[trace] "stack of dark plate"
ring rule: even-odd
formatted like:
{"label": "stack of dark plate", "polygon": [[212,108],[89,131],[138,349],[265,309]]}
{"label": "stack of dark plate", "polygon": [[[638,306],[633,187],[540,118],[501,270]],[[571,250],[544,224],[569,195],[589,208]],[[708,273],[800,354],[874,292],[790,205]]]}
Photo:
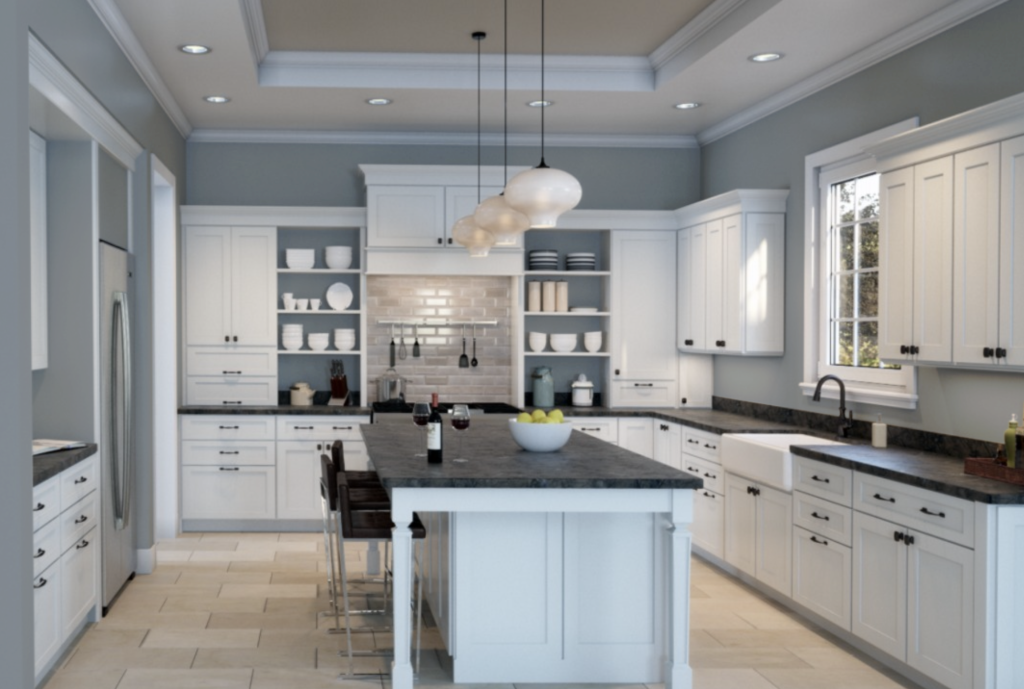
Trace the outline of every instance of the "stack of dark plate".
{"label": "stack of dark plate", "polygon": [[566,254],[566,269],[570,271],[584,270],[588,270],[592,271],[596,269],[596,258],[594,252],[576,252]]}
{"label": "stack of dark plate", "polygon": [[553,271],[558,269],[559,254],[557,250],[531,250],[529,253],[529,270],[534,271]]}

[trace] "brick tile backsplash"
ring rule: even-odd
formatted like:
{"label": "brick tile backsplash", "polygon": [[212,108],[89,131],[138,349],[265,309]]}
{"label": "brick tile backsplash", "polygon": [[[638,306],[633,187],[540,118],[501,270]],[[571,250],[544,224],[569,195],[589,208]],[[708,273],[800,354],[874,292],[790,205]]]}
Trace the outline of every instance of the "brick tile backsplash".
{"label": "brick tile backsplash", "polygon": [[[368,402],[376,401],[376,380],[387,370],[391,337],[391,327],[376,324],[379,319],[406,319],[410,321],[447,319],[454,320],[497,320],[497,326],[477,327],[477,367],[459,368],[458,362],[462,349],[462,328],[453,326],[427,326],[419,328],[420,358],[412,357],[414,336],[412,327],[406,327],[405,340],[408,353],[406,360],[396,359],[396,371],[407,380],[407,401],[429,401],[431,392],[438,392],[443,402],[511,402],[511,329],[512,277],[367,276],[367,371],[369,386]],[[466,327],[466,354],[472,359],[472,328]],[[400,328],[395,328],[396,351],[401,344]]]}

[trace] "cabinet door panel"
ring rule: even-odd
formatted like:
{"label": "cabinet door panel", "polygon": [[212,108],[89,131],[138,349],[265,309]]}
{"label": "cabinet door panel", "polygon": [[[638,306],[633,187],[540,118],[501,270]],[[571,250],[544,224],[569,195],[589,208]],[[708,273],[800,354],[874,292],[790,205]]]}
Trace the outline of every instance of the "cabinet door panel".
{"label": "cabinet door panel", "polygon": [[[743,253],[740,261],[743,295],[742,321],[738,321],[743,338],[737,337],[736,351],[780,354],[784,351],[785,255],[785,220],[781,213],[749,213],[745,215],[742,241]],[[729,342],[731,334],[726,337],[727,349],[733,350],[733,346]]]}
{"label": "cabinet door panel", "polygon": [[185,331],[186,345],[225,344],[225,338],[230,337],[231,321],[230,315],[231,309],[231,229],[223,227],[193,227],[186,228],[184,256],[185,274]]}
{"label": "cabinet door panel", "polygon": [[277,447],[277,519],[316,519],[321,517],[321,499],[319,482],[321,472],[320,459],[323,443],[299,442],[278,442]]}
{"label": "cabinet door panel", "polygon": [[702,224],[679,232],[677,238],[677,297],[678,303],[677,348],[685,352],[693,352],[706,350],[706,298],[707,294],[706,279],[706,227]]}
{"label": "cabinet door panel", "polygon": [[915,166],[914,195],[914,249],[915,253],[914,272],[914,344],[920,348],[917,357],[920,361],[950,362],[952,357],[952,190],[953,162],[951,156]]}
{"label": "cabinet door panel", "polygon": [[74,633],[79,624],[84,620],[89,611],[96,604],[97,584],[98,530],[93,528],[68,549],[61,558],[61,572],[62,576],[61,597],[63,638],[67,638]]}
{"label": "cabinet door panel", "polygon": [[715,344],[724,338],[723,308],[725,303],[724,288],[725,290],[723,265],[725,245],[724,234],[724,221],[719,219],[706,223],[706,283],[707,287],[706,300],[706,329],[705,333],[706,347],[709,351],[721,351]]}
{"label": "cabinet door panel", "polygon": [[57,561],[33,580],[35,657],[35,674],[39,674],[61,645],[63,630],[61,623],[61,604],[60,589],[62,582],[60,561]]}
{"label": "cabinet door panel", "polygon": [[276,267],[277,263],[276,228],[232,228],[231,270],[232,280],[232,324],[231,328],[232,342],[245,346],[250,345],[273,346],[277,344],[277,319],[276,314],[277,294]]}
{"label": "cabinet door panel", "polygon": [[725,519],[724,500],[722,495],[702,488],[695,493],[694,502],[694,520],[692,528],[693,545],[701,548],[710,554],[720,558],[724,557],[724,531]]}
{"label": "cabinet door panel", "polygon": [[672,423],[655,420],[653,426],[654,430],[653,439],[653,450],[654,460],[677,469],[681,468],[681,450],[682,430],[680,425]]}
{"label": "cabinet door panel", "polygon": [[911,359],[909,354],[901,352],[900,348],[913,344],[913,278],[914,260],[913,245],[914,181],[913,168],[906,168],[881,175],[879,191],[880,198],[879,267],[879,357],[887,361],[905,361]]}
{"label": "cabinet door panel", "polygon": [[275,467],[252,467],[226,464],[222,467],[182,466],[182,519],[275,519]]}
{"label": "cabinet door panel", "polygon": [[675,381],[678,355],[675,344],[676,330],[673,320],[676,315],[675,295],[671,290],[666,294],[666,287],[675,284],[676,259],[675,234],[660,232],[615,232],[613,236],[613,282],[616,299],[613,308],[614,367],[618,372],[615,377],[622,380]]}
{"label": "cabinet door panel", "polygon": [[756,575],[757,579],[781,592],[788,597],[792,590],[791,572],[792,562],[792,495],[763,486],[758,486],[759,493],[756,497],[757,512],[756,555]]}
{"label": "cabinet door panel", "polygon": [[47,199],[46,140],[30,131],[29,179],[30,183],[30,231],[31,253],[31,304],[32,370],[45,369],[48,365],[48,343],[47,250]]}
{"label": "cabinet door panel", "polygon": [[1001,143],[1000,288],[1000,311],[1002,318],[999,337],[1000,345],[1007,350],[1005,363],[1016,366],[1024,366],[1024,136]]}
{"label": "cabinet door panel", "polygon": [[756,498],[746,490],[753,485],[752,481],[726,473],[725,484],[725,534],[724,538],[725,560],[751,576],[756,576],[755,537],[757,525],[757,513]]}
{"label": "cabinet door panel", "polygon": [[445,224],[445,190],[443,186],[390,186],[372,186],[367,189],[368,228],[367,245],[373,247],[422,247],[442,248],[447,231]]}
{"label": "cabinet door panel", "polygon": [[618,423],[618,445],[623,448],[642,455],[650,459],[654,459],[653,432],[653,420],[649,418],[619,418]]}
{"label": "cabinet door panel", "polygon": [[743,352],[745,345],[743,338],[743,327],[746,302],[745,281],[744,277],[746,265],[744,250],[742,219],[740,213],[726,218],[723,222],[722,271],[723,280],[722,297],[722,323],[721,340],[725,343],[717,350],[723,352]]}
{"label": "cabinet door panel", "polygon": [[851,622],[851,578],[852,552],[850,548],[826,537],[795,526],[793,532],[793,599],[849,632]]}
{"label": "cabinet door panel", "polygon": [[894,532],[906,533],[904,529],[892,523],[855,511],[854,518],[852,620],[852,632],[900,661],[906,659],[907,563],[907,547],[902,540],[895,540]]}

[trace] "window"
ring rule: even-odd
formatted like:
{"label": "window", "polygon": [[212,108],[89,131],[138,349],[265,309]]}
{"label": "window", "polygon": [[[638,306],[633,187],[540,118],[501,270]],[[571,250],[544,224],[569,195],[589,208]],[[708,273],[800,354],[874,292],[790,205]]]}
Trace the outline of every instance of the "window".
{"label": "window", "polygon": [[[872,158],[862,153],[863,147],[912,127],[913,120],[807,157],[807,241],[805,315],[805,352],[803,393],[812,395],[819,377],[829,374],[838,375],[846,384],[848,398],[854,401],[907,408],[916,408],[916,380],[913,367],[884,362],[878,359],[879,283],[879,178]],[[826,396],[837,396],[837,386],[826,386],[821,393]]]}

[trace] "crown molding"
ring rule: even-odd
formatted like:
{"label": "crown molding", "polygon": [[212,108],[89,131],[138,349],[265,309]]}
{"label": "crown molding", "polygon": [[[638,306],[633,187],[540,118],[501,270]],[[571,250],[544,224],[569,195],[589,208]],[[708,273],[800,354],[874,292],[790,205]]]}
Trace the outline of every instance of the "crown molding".
{"label": "crown molding", "polygon": [[177,103],[170,90],[162,79],[117,6],[113,0],[88,0],[89,4],[163,109],[171,121],[183,137],[187,138],[192,130],[192,126],[184,112]]}
{"label": "crown molding", "polygon": [[[409,132],[341,132],[337,131],[229,130],[195,129],[187,140],[191,143],[226,143],[380,145],[477,146],[477,133]],[[696,138],[688,135],[620,135],[558,134],[546,133],[545,144],[549,147],[652,148],[699,149]],[[536,147],[540,145],[540,134],[509,134],[508,145],[518,147]],[[504,142],[503,134],[482,134],[482,141],[484,146],[502,146]]]}
{"label": "crown molding", "polygon": [[899,53],[1001,4],[1007,0],[962,0],[946,7],[841,61],[737,114],[730,117],[698,133],[697,140],[701,146],[706,145],[740,130],[813,94],[848,78]]}
{"label": "crown molding", "polygon": [[266,29],[261,0],[239,0],[247,40],[253,60],[253,67],[257,70],[270,51],[269,42]]}
{"label": "crown molding", "polygon": [[747,0],[718,0],[706,8],[648,56],[649,62],[655,70],[659,70],[666,66],[670,61],[678,57],[703,35],[736,9],[744,4]]}
{"label": "crown molding", "polygon": [[105,149],[127,169],[134,171],[136,158],[144,149],[131,135],[51,52],[46,47],[31,31],[28,37],[29,83],[80,127],[95,141]]}
{"label": "crown molding", "polygon": [[737,189],[689,205],[676,210],[674,214],[679,227],[684,228],[721,217],[742,212],[785,213],[789,190]]}
{"label": "crown molding", "polygon": [[207,224],[214,225],[235,224],[257,226],[288,226],[318,228],[365,227],[367,215],[365,207],[349,207],[231,206],[187,205],[180,208],[181,224]]}

